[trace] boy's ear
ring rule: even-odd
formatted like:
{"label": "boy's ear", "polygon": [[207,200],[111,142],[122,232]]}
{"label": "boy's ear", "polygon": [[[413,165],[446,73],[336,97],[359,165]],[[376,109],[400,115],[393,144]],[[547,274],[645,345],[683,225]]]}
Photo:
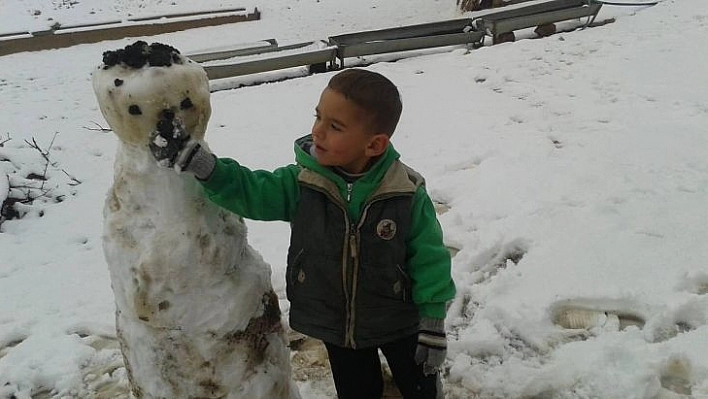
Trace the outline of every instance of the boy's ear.
{"label": "boy's ear", "polygon": [[380,155],[387,149],[389,142],[389,137],[385,134],[375,134],[370,140],[368,145],[366,149],[366,155],[370,157],[375,157]]}

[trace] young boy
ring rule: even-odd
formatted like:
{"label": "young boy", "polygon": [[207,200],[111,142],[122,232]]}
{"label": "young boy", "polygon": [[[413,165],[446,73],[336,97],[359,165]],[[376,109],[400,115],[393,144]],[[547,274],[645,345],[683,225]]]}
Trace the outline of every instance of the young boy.
{"label": "young boy", "polygon": [[389,141],[399,120],[402,107],[397,87],[382,75],[362,69],[347,69],[334,76],[325,88],[315,109],[315,119],[311,134],[295,141],[296,164],[279,168],[271,172],[249,170],[231,159],[218,159],[194,140],[155,132],[152,138],[162,142],[162,146],[149,145],[158,161],[195,175],[212,201],[246,218],[258,220],[283,220],[291,223],[291,239],[287,259],[287,296],[290,302],[290,326],[295,330],[323,341],[327,350],[338,397],[342,399],[378,399],[382,395],[383,383],[378,350],[386,357],[396,383],[404,398],[442,398],[438,372],[447,352],[444,325],[447,302],[454,298],[455,288],[450,271],[450,254],[443,244],[441,228],[421,176],[398,160],[399,156]]}

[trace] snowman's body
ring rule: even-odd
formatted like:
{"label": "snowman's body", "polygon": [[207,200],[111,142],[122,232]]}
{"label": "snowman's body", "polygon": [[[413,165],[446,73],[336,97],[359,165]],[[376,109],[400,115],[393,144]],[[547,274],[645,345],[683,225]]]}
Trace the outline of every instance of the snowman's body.
{"label": "snowman's body", "polygon": [[137,398],[295,398],[299,396],[290,378],[290,358],[281,322],[278,300],[271,287],[269,266],[247,243],[245,226],[241,218],[213,204],[205,198],[195,178],[157,165],[148,148],[149,136],[165,111],[172,112],[183,121],[188,132],[198,139],[203,138],[210,112],[207,76],[199,65],[174,53],[172,65],[132,67],[119,63],[110,66],[104,65],[93,73],[93,83],[102,113],[120,140],[115,163],[115,177],[104,208],[104,248],[116,301],[116,326],[133,392]]}

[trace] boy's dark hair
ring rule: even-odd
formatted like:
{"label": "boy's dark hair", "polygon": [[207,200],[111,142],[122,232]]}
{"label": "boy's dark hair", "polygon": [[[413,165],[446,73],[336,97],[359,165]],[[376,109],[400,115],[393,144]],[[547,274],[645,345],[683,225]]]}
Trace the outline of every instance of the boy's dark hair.
{"label": "boy's dark hair", "polygon": [[363,108],[371,117],[372,127],[375,133],[383,133],[391,137],[398,123],[402,110],[402,104],[398,89],[389,79],[378,73],[362,69],[351,68],[340,72],[331,78],[327,87],[341,94],[348,100]]}

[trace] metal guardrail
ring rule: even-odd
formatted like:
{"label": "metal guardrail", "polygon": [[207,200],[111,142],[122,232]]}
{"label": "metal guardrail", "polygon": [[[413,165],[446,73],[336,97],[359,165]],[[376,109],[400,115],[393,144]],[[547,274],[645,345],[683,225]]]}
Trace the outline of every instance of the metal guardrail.
{"label": "metal guardrail", "polygon": [[33,31],[29,34],[36,36],[51,34],[62,30],[77,29],[87,28],[101,26],[105,26],[114,24],[118,24],[122,21],[118,20],[114,20],[112,21],[98,22],[86,24],[72,25],[57,25],[47,29],[35,31]]}
{"label": "metal guardrail", "polygon": [[[152,16],[131,18],[127,18],[126,21],[133,22],[138,22],[157,21],[165,19],[169,19],[187,17],[192,17],[239,12],[243,12],[247,10],[242,7],[228,9],[193,12],[175,13],[156,16]],[[43,30],[30,32],[33,35],[52,34],[64,30],[88,28],[86,27],[106,26],[118,24],[122,22],[121,20],[114,20],[110,21],[105,21],[86,24],[70,25],[61,25],[57,24],[58,26]]]}
{"label": "metal guardrail", "polygon": [[[328,40],[329,48],[224,65],[204,66],[210,79],[220,79],[301,66],[319,66],[317,70],[326,71],[328,62],[331,69],[345,67],[345,58],[385,53],[390,53],[429,48],[467,44],[478,45],[482,43],[486,34],[491,34],[495,42],[500,34],[524,28],[597,14],[602,4],[590,4],[591,0],[552,0],[544,2],[538,2],[508,10],[492,12],[476,18],[467,18],[377,30],[330,36]],[[227,55],[236,56],[266,52],[272,52],[306,46],[311,42],[287,47],[265,46],[248,49],[235,50],[218,55],[220,59]],[[198,55],[197,60],[205,58],[218,56]],[[340,65],[334,64],[337,58]]]}
{"label": "metal guardrail", "polygon": [[479,19],[494,20],[498,20],[511,18],[553,11],[560,9],[584,5],[588,5],[588,0],[550,0],[521,6],[517,6],[511,9],[493,12],[479,17]]}
{"label": "metal guardrail", "polygon": [[185,55],[196,62],[204,62],[223,59],[233,58],[233,57],[257,54],[269,51],[278,51],[278,45],[276,39],[267,39],[259,42],[259,43],[264,42],[270,43],[268,45],[252,46],[248,46],[242,45],[241,48],[218,51],[189,54]]}
{"label": "metal guardrail", "polygon": [[332,63],[336,56],[336,47],[329,47],[323,49],[282,56],[225,65],[220,65],[204,66],[209,79],[218,79],[241,76],[251,74],[272,71],[301,66],[308,66]]}
{"label": "metal guardrail", "polygon": [[256,46],[244,48],[203,53],[193,54],[186,55],[192,60],[198,62],[204,62],[251,55],[275,52],[298,49],[317,43],[318,42],[305,42],[281,46],[278,45],[275,39],[262,40],[271,44],[263,46]]}
{"label": "metal guardrail", "polygon": [[472,25],[472,20],[468,18],[404,26],[400,27],[366,31],[354,33],[337,35],[329,37],[330,42],[335,42],[339,45],[349,45],[374,41],[400,39],[407,38],[441,34],[463,32],[465,28]]}
{"label": "metal guardrail", "polygon": [[567,9],[553,11],[541,14],[536,14],[529,16],[519,17],[496,21],[494,27],[497,32],[508,32],[519,29],[550,23],[596,15],[602,5],[593,4],[589,6],[586,5]]}
{"label": "metal guardrail", "polygon": [[23,32],[12,32],[2,33],[0,34],[0,38],[6,37],[19,36],[26,35],[30,35],[30,32],[26,31],[21,31]]}
{"label": "metal guardrail", "polygon": [[[479,42],[485,34],[471,30],[472,19],[462,19],[415,25],[332,36],[328,38],[329,47],[323,49],[282,56],[242,62],[226,65],[208,65],[204,67],[210,79],[219,79],[302,66],[315,67],[319,70],[327,70],[327,64],[335,68],[335,60],[339,58],[338,68],[344,67],[344,58],[367,55],[396,52]],[[200,54],[189,57],[196,61],[227,58],[244,55],[295,49],[316,43],[309,42],[286,46],[265,46],[248,49],[238,49],[215,54]]]}
{"label": "metal guardrail", "polygon": [[520,29],[578,18],[587,17],[595,17],[603,4],[589,0],[554,0],[546,2],[488,14],[475,19],[475,28],[480,31],[486,32],[492,36],[494,44],[498,43],[500,35]]}
{"label": "metal guardrail", "polygon": [[460,19],[377,30],[332,36],[328,38],[330,43],[337,47],[337,57],[340,61],[340,66],[344,67],[344,58],[367,55],[414,50],[419,49],[481,42],[484,33],[473,31],[471,18]]}
{"label": "metal guardrail", "polygon": [[98,29],[63,32],[69,28],[53,29],[31,33],[29,37],[0,39],[0,56],[26,51],[33,51],[68,47],[79,44],[94,43],[106,40],[115,40],[127,37],[149,36],[187,29],[256,20],[260,19],[260,13],[257,8],[251,13],[234,13],[227,15],[215,15],[204,18],[198,18],[163,22],[159,20],[150,23],[110,26]]}
{"label": "metal guardrail", "polygon": [[[602,5],[599,0],[552,0],[507,10],[493,12],[474,18],[467,18],[330,36],[325,48],[222,65],[204,65],[209,79],[220,79],[296,67],[307,66],[313,71],[326,71],[328,63],[330,68],[344,68],[344,58],[385,53],[391,53],[421,49],[465,44],[482,45],[486,34],[492,35],[495,44],[499,35],[519,29],[588,16],[595,17]],[[134,30],[139,30],[141,36],[163,33],[174,28],[174,24],[180,24],[182,29],[217,24],[261,19],[257,7],[252,14],[228,16],[231,20],[214,23],[214,18],[226,18],[223,16],[187,21],[148,24],[57,34],[52,32],[41,37],[51,38],[52,45],[36,46],[28,50],[64,47],[80,43],[90,43],[116,38],[116,33],[122,37],[135,35]],[[265,53],[274,53],[307,47],[318,42],[308,42],[279,47],[275,39],[268,39],[264,45],[188,55],[195,62],[204,62]],[[27,51],[35,37],[0,40],[0,55],[13,53],[13,46],[25,45],[23,51]],[[192,24],[184,28],[185,22]]]}
{"label": "metal guardrail", "polygon": [[470,31],[460,33],[418,37],[380,41],[367,42],[363,43],[342,46],[338,46],[337,56],[340,60],[340,66],[344,67],[344,59],[348,57],[415,50],[420,49],[464,44],[477,43],[483,39],[484,32]]}
{"label": "metal guardrail", "polygon": [[166,14],[155,17],[156,16],[147,17],[131,18],[127,20],[132,21],[142,21],[155,20],[165,18],[169,19],[172,18],[177,18],[181,17],[194,16],[214,14],[234,12],[242,12],[247,10],[241,6],[236,8],[215,10],[208,11],[188,12],[180,13]]}

